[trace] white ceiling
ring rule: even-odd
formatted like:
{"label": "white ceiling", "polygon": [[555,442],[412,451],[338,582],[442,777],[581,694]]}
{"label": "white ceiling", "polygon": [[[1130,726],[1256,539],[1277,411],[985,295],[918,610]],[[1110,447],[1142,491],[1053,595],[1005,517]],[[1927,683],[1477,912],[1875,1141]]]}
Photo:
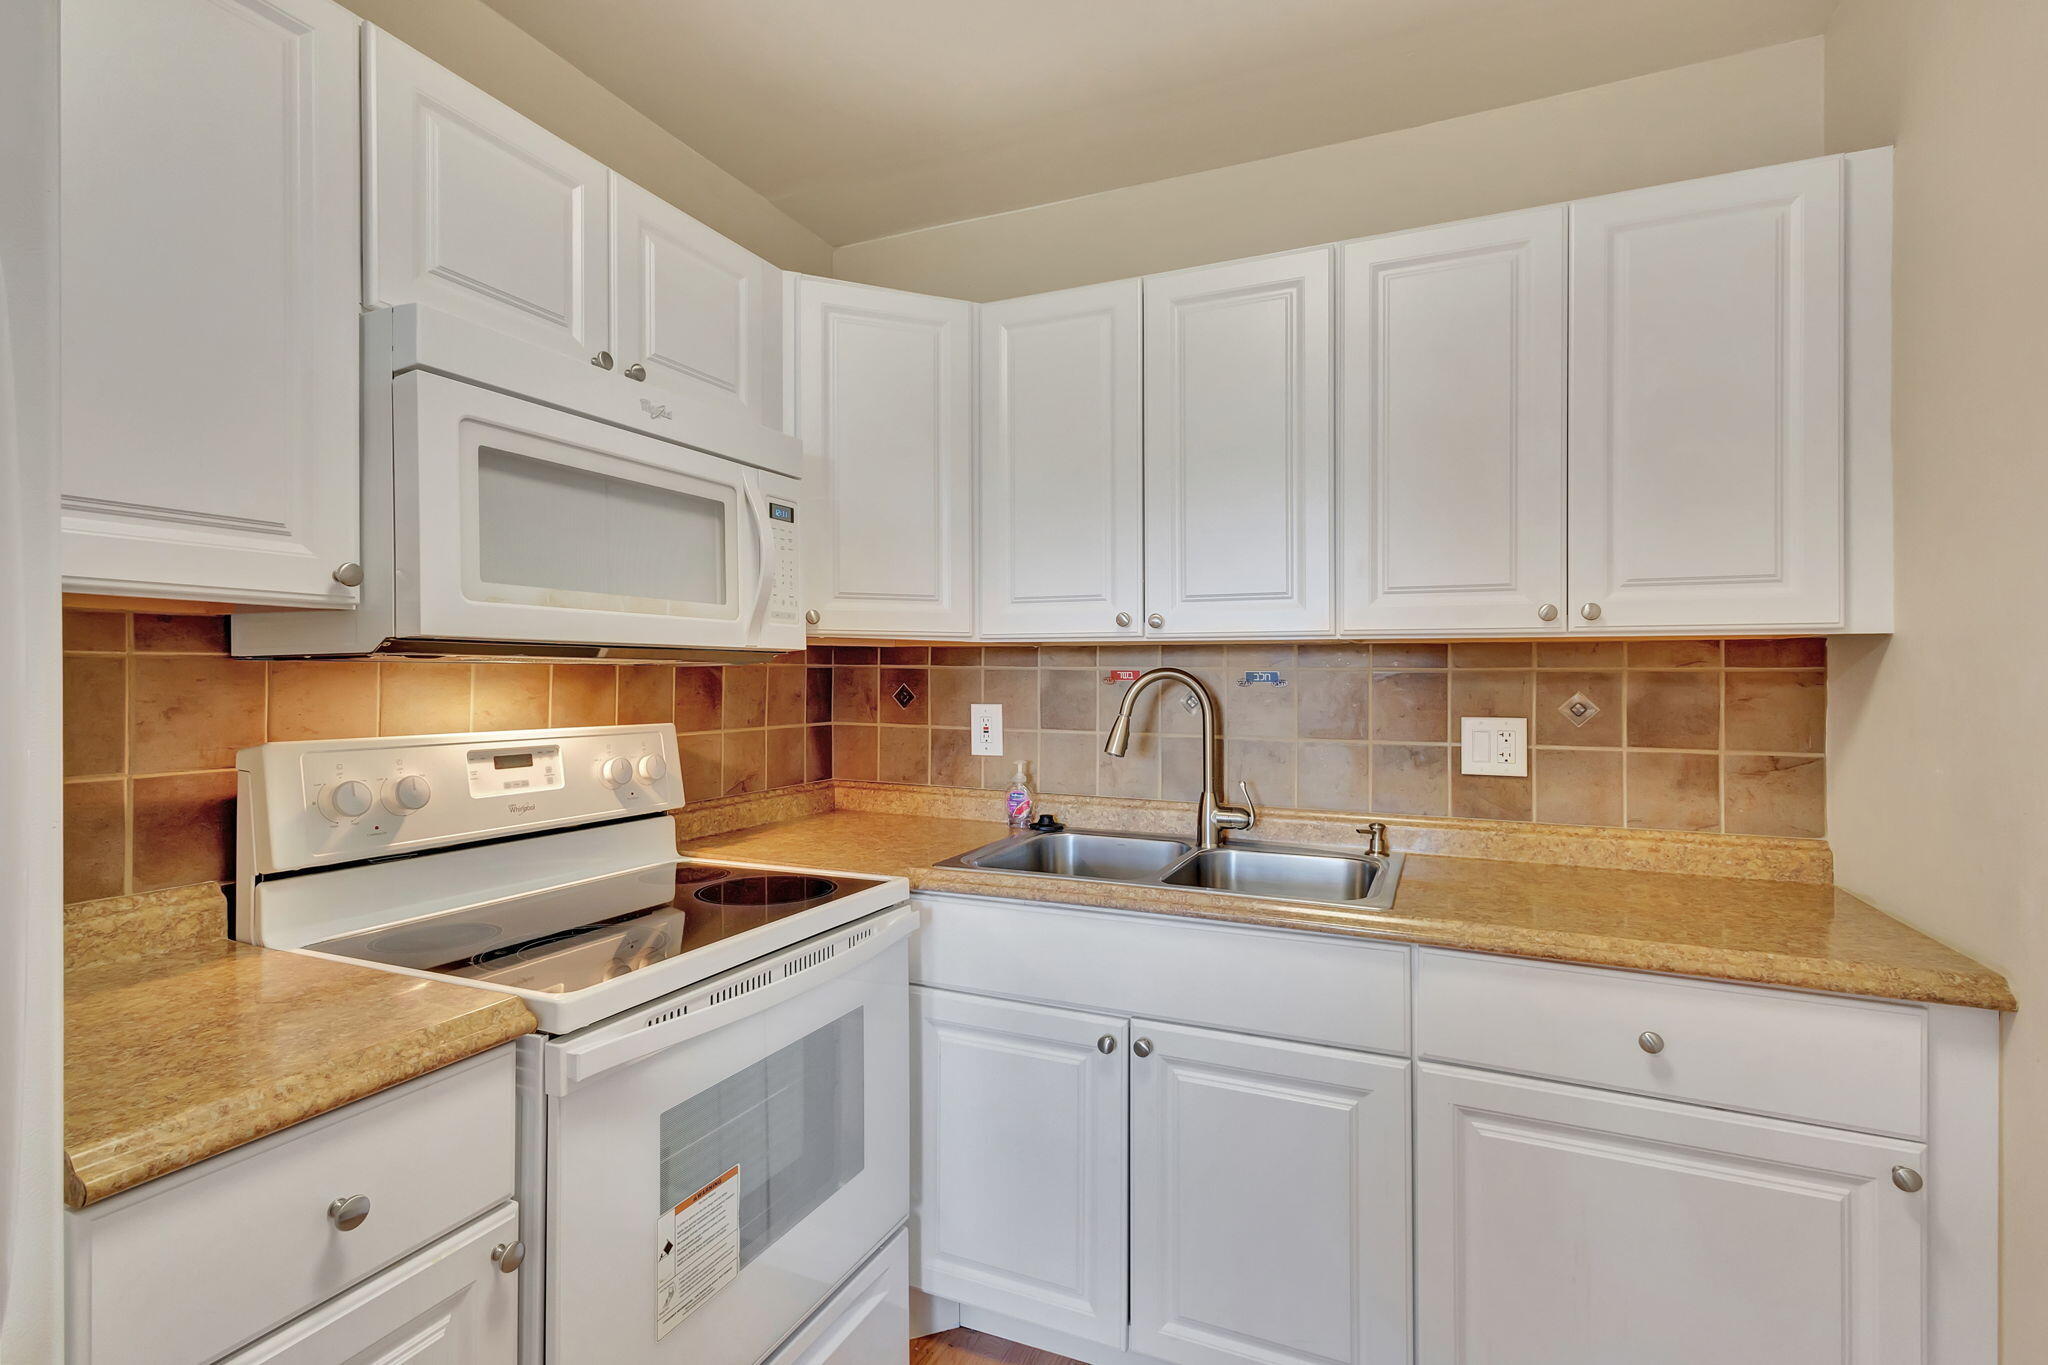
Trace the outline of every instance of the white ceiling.
{"label": "white ceiling", "polygon": [[1538,98],[1819,33],[1835,0],[489,0],[485,2],[834,245],[1266,157]]}

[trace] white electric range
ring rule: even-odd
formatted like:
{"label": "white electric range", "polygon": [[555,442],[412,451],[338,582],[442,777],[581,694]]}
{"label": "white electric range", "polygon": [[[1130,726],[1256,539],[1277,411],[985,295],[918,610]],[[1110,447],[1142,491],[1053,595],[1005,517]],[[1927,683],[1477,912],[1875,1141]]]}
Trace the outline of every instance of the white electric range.
{"label": "white electric range", "polygon": [[800,1337],[808,1320],[844,1285],[878,1296],[859,1333],[824,1356],[835,1365],[899,1364],[908,1332],[908,1284],[901,1232],[908,1213],[909,1079],[908,938],[917,923],[904,879],[678,858],[672,810],[683,803],[673,726],[653,725],[263,744],[240,752],[236,935],[247,941],[517,994],[540,1022],[520,1046],[519,1190],[528,1259],[522,1274],[521,1365],[755,1365],[786,1343],[817,1359]]}

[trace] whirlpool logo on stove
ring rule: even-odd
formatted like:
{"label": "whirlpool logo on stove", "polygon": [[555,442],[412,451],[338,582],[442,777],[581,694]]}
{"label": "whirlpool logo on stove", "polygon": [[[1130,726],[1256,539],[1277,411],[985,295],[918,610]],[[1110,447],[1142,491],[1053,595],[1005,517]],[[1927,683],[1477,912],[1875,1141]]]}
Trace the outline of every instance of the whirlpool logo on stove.
{"label": "whirlpool logo on stove", "polygon": [[536,804],[528,802],[515,802],[508,805],[509,812],[515,814],[530,813],[536,809]]}

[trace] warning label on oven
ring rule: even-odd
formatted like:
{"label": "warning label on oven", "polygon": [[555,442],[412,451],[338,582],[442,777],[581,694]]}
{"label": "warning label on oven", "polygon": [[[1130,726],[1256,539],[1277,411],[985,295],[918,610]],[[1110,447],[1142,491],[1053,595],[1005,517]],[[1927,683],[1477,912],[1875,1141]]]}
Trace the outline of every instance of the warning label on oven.
{"label": "warning label on oven", "polygon": [[660,1338],[737,1276],[740,1263],[740,1168],[737,1164],[671,1208],[662,1210],[657,1222],[656,1337]]}

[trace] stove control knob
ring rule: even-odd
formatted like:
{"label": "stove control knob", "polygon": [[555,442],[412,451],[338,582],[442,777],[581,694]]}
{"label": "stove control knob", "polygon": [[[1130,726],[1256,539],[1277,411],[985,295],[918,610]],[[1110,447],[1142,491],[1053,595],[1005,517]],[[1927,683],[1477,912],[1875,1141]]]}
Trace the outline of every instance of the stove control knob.
{"label": "stove control knob", "polygon": [[368,783],[358,780],[343,780],[325,786],[318,795],[317,807],[330,821],[353,820],[365,814],[371,807],[373,795]]}
{"label": "stove control knob", "polygon": [[668,765],[664,756],[657,754],[650,754],[640,758],[635,766],[638,774],[643,782],[649,784],[659,784],[668,774]]}
{"label": "stove control knob", "polygon": [[383,804],[394,814],[404,816],[424,808],[431,800],[431,786],[425,777],[418,775],[405,775],[388,784]]}
{"label": "stove control knob", "polygon": [[633,763],[624,757],[614,757],[601,761],[598,770],[599,778],[606,787],[616,789],[626,786],[633,778]]}

